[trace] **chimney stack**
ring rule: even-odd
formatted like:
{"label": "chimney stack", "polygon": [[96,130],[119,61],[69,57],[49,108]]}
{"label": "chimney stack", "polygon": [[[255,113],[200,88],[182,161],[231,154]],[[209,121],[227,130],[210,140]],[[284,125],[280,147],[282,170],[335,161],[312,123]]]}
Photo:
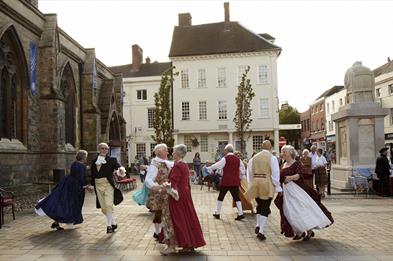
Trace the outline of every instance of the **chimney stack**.
{"label": "chimney stack", "polygon": [[146,64],[150,64],[151,63],[151,59],[148,57],[146,57],[145,62]]}
{"label": "chimney stack", "polygon": [[181,13],[177,16],[179,16],[179,26],[191,26],[192,24],[192,18],[190,13]]}
{"label": "chimney stack", "polygon": [[230,15],[229,6],[229,2],[224,2],[225,19],[225,22],[230,22]]}
{"label": "chimney stack", "polygon": [[390,57],[388,57],[387,60],[389,63],[391,61]]}
{"label": "chimney stack", "polygon": [[143,61],[143,51],[141,47],[139,45],[135,44],[133,45],[132,46],[132,66],[131,70],[134,71],[139,71],[142,63]]}

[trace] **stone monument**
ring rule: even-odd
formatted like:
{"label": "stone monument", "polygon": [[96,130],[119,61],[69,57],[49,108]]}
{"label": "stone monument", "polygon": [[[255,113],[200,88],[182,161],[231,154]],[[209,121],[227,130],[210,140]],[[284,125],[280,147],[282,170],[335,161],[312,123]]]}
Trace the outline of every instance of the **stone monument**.
{"label": "stone monument", "polygon": [[347,71],[345,75],[344,84],[347,91],[346,104],[339,109],[338,112],[333,114],[332,118],[336,125],[336,164],[332,166],[331,177],[331,186],[335,188],[342,189],[349,188],[348,179],[357,168],[369,168],[374,170],[376,158],[378,154],[379,149],[384,146],[384,118],[388,113],[388,109],[381,108],[381,104],[376,102],[374,98],[375,84],[373,72],[368,68],[363,66],[361,62],[355,62]]}

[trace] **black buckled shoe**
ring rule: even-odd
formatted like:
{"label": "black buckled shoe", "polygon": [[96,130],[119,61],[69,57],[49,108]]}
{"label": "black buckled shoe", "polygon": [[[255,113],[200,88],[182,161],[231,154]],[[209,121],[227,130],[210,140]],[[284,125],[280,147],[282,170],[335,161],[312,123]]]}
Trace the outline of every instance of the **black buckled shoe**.
{"label": "black buckled shoe", "polygon": [[112,226],[107,226],[107,234],[112,233],[114,232],[114,228],[113,230]]}
{"label": "black buckled shoe", "polygon": [[255,230],[255,234],[258,234],[259,233],[259,229],[260,229],[258,225],[257,228],[256,226],[254,232]]}
{"label": "black buckled shoe", "polygon": [[244,215],[239,215],[234,219],[237,221],[239,221],[245,218]]}
{"label": "black buckled shoe", "polygon": [[119,227],[117,226],[119,225],[116,224],[112,225],[112,227],[113,231],[117,229]]}
{"label": "black buckled shoe", "polygon": [[213,215],[216,219],[220,219],[220,214],[213,214]]}
{"label": "black buckled shoe", "polygon": [[158,241],[159,239],[159,235],[156,233],[154,233],[153,236],[154,239]]}
{"label": "black buckled shoe", "polygon": [[299,240],[305,237],[306,235],[306,234],[304,231],[301,235],[297,235],[297,233],[293,238],[293,240]]}
{"label": "black buckled shoe", "polygon": [[262,241],[266,240],[266,238],[263,234],[259,233],[258,232],[257,237],[260,241]]}
{"label": "black buckled shoe", "polygon": [[52,222],[51,228],[54,229],[59,230],[57,231],[64,230],[64,228],[63,228],[58,224],[60,223],[54,222],[53,224]]}

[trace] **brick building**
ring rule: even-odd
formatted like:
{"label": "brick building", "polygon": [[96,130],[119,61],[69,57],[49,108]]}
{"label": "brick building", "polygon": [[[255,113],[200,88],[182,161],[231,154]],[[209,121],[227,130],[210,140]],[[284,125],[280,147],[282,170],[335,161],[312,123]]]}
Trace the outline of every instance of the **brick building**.
{"label": "brick building", "polygon": [[5,0],[0,2],[0,120],[0,186],[16,186],[33,183],[40,180],[47,180],[52,173],[52,169],[68,169],[74,159],[75,151],[79,149],[88,150],[91,158],[95,155],[97,143],[104,141],[110,144],[112,153],[119,157],[124,150],[124,138],[125,122],[122,116],[122,86],[121,75],[117,75],[96,58],[94,49],[85,49],[66,33],[58,27],[56,14],[43,14],[38,9],[38,1],[30,0]]}
{"label": "brick building", "polygon": [[311,133],[311,120],[310,109],[307,110],[307,111],[300,113],[301,132],[301,139],[300,144],[302,144],[302,147],[307,148],[311,147],[310,146],[310,140],[309,140]]}

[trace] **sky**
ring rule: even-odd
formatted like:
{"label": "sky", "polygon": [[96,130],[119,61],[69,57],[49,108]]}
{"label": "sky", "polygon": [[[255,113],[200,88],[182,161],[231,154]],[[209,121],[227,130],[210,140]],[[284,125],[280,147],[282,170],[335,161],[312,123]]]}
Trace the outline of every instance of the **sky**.
{"label": "sky", "polygon": [[[288,1],[237,1],[230,1],[230,20],[239,22],[256,33],[268,33],[276,38],[275,44],[283,49],[278,61],[278,87],[280,103],[286,101],[301,112],[307,110],[309,105],[323,92],[335,85],[343,85],[344,72],[356,61],[362,61],[363,65],[373,70],[387,62],[388,57],[393,58],[393,35],[391,31],[392,22],[393,1],[298,1],[294,0]],[[144,58],[148,56],[154,61],[164,62],[169,60],[168,55],[174,26],[178,25],[178,13],[191,12],[193,25],[207,23],[222,22],[224,18],[223,1],[210,0],[198,1],[172,1],[98,0],[39,0],[39,9],[44,13],[57,13],[58,25],[85,48],[95,48],[97,58],[109,66],[132,63],[131,45],[136,44],[142,46]]]}

